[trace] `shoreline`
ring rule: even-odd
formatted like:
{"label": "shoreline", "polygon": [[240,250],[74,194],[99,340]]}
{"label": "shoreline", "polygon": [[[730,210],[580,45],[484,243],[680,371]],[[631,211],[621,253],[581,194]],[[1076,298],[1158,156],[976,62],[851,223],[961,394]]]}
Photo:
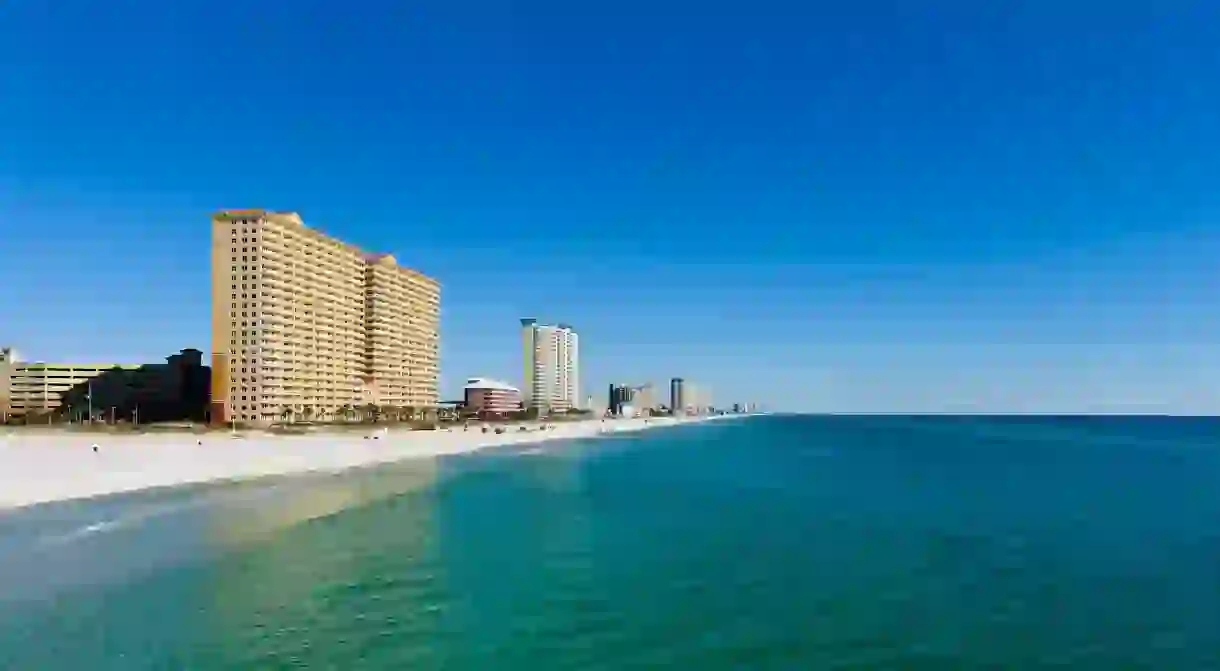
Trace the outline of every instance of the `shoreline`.
{"label": "shoreline", "polygon": [[[246,434],[158,434],[124,435],[93,433],[0,433],[0,514],[43,504],[91,499],[115,494],[202,484],[245,481],[278,476],[334,473],[415,459],[425,459],[471,453],[490,448],[586,438],[749,416],[727,415],[684,418],[612,419],[549,424],[553,430],[537,431],[538,422],[504,424],[505,433],[483,432],[479,423],[466,430],[398,431],[382,428],[359,433],[343,432],[298,435]],[[520,426],[535,427],[528,432],[518,431]]]}

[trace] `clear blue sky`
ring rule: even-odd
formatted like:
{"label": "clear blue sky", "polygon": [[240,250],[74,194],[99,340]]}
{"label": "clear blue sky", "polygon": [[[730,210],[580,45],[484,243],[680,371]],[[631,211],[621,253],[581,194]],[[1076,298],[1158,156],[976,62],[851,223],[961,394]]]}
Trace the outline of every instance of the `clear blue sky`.
{"label": "clear blue sky", "polygon": [[139,1],[7,0],[0,9],[0,340],[41,359],[146,360],[208,342],[207,214],[218,207],[299,210],[308,223],[370,249],[386,251],[443,281],[442,392],[453,395],[467,375],[520,379],[519,317],[572,322],[582,334],[586,391],[602,398],[605,382],[685,377],[712,385],[717,400],[756,399],[778,408],[812,410],[1213,411],[1220,407],[1220,322],[1216,308],[1220,236],[1220,10],[1215,2],[910,2],[651,2],[216,0]]}

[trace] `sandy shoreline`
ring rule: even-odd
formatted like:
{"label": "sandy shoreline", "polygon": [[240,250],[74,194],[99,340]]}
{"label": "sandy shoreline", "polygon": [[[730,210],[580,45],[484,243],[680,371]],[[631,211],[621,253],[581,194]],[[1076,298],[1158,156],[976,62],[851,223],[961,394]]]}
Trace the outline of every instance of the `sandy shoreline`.
{"label": "sandy shoreline", "polygon": [[[154,488],[285,475],[338,471],[417,458],[427,458],[471,452],[492,447],[588,437],[703,421],[716,418],[597,420],[557,424],[553,430],[520,432],[513,424],[505,434],[483,433],[477,426],[441,431],[370,430],[366,433],[322,433],[298,436],[251,435],[240,439],[228,434],[107,435],[0,432],[0,511],[43,503],[79,499]],[[378,433],[378,440],[367,439],[370,433]]]}

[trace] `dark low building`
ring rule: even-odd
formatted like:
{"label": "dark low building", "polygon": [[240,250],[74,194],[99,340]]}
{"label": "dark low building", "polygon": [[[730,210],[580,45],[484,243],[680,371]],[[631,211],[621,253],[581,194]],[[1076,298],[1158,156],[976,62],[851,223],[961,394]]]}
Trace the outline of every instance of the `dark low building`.
{"label": "dark low building", "polygon": [[147,364],[134,367],[117,367],[102,371],[94,377],[76,384],[63,395],[59,406],[72,416],[86,419],[91,411],[95,419],[106,421],[114,420],[133,421],[141,423],[176,421],[205,422],[208,418],[211,370],[202,363],[202,351],[184,348],[180,353],[168,356],[165,363]]}

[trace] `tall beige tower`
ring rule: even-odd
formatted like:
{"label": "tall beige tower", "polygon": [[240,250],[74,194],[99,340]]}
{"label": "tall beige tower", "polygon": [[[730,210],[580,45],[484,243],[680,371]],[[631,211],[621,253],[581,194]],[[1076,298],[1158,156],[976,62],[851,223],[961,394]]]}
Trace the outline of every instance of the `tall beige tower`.
{"label": "tall beige tower", "polygon": [[215,421],[266,422],[287,415],[332,418],[346,406],[377,405],[433,405],[437,404],[439,283],[416,272],[399,267],[391,256],[375,256],[305,226],[298,214],[255,210],[233,210],[216,213],[212,219],[212,416]]}
{"label": "tall beige tower", "polygon": [[381,404],[414,407],[436,406],[438,402],[439,310],[439,287],[436,281],[416,271],[398,266],[394,258],[388,255],[366,257],[365,278],[365,305],[366,363],[369,380],[375,385]]}
{"label": "tall beige tower", "polygon": [[572,326],[565,324],[549,325],[539,324],[535,319],[521,319],[522,328],[524,368],[523,402],[526,407],[537,408],[540,412],[563,411],[581,408],[579,338]]}

